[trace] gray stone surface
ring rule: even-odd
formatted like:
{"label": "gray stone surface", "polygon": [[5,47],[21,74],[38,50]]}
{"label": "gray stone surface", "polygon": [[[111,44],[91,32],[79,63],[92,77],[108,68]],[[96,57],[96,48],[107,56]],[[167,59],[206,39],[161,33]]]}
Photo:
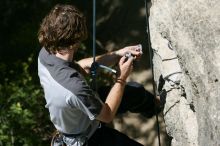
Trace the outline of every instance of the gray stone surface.
{"label": "gray stone surface", "polygon": [[164,111],[164,116],[167,132],[172,138],[172,146],[220,146],[220,73],[220,0],[195,0],[191,1],[185,0],[153,0],[150,10],[150,30],[152,47],[154,51],[153,58],[155,80],[158,86],[159,82],[159,78],[162,77],[165,81],[163,87],[167,92],[167,96]]}

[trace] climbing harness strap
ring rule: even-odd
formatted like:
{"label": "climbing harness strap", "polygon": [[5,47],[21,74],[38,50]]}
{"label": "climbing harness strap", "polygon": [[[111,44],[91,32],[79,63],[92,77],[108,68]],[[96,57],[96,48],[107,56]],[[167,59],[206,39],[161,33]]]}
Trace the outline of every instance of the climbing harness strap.
{"label": "climbing harness strap", "polygon": [[[152,55],[153,51],[151,46],[150,33],[149,20],[148,20],[150,15],[148,11],[147,2],[147,0],[143,0],[145,1],[146,19],[146,24],[147,28],[146,29],[147,35],[148,47],[150,62],[150,66],[152,71],[153,81],[153,90],[155,97],[155,101],[156,99],[157,94],[156,87],[156,86],[154,82],[154,72],[152,58],[153,60]],[[156,101],[155,103],[155,107],[154,105],[155,109],[153,110],[155,110],[156,120],[157,126],[158,140],[159,146],[161,146],[160,135],[160,128],[159,124],[158,113],[156,105]]]}
{"label": "climbing harness strap", "polygon": [[55,131],[52,138],[50,146],[66,146],[66,145],[63,141],[63,136],[57,131]]}

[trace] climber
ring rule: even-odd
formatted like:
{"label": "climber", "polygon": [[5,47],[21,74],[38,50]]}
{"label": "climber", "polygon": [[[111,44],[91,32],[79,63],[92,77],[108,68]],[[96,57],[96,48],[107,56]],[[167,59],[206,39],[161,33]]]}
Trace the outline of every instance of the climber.
{"label": "climber", "polygon": [[[73,5],[63,5],[57,4],[42,21],[38,34],[39,41],[42,46],[38,58],[38,73],[42,87],[43,87],[46,101],[46,106],[49,110],[51,120],[58,132],[55,136],[51,145],[83,146],[87,145],[91,146],[95,146],[99,145],[104,146],[122,145],[131,146],[141,146],[141,144],[112,128],[107,127],[104,123],[110,123],[118,112],[123,113],[127,111],[143,113],[145,116],[150,117],[154,115],[154,96],[145,90],[143,86],[134,82],[126,82],[127,78],[132,71],[133,65],[133,61],[141,57],[142,53],[140,49],[140,45],[129,46],[96,57],[96,61],[101,64],[108,66],[118,63],[119,68],[117,77],[113,86],[111,87],[102,87],[98,90],[98,94],[92,90],[85,80],[85,76],[89,75],[91,65],[94,59],[88,58],[76,61],[74,56],[76,55],[82,41],[87,38],[87,31],[85,18],[81,12]],[[125,55],[129,51],[132,55],[127,59]]]}

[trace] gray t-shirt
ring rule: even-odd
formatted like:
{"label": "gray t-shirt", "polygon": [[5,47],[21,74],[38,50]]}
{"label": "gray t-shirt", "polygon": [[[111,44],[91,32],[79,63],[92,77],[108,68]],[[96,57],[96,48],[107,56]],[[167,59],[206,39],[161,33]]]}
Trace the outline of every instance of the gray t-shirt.
{"label": "gray t-shirt", "polygon": [[73,67],[73,63],[58,58],[54,55],[48,53],[43,47],[39,53],[38,62],[38,73],[40,80],[42,86],[44,91],[46,101],[46,105],[45,107],[49,109],[50,117],[52,122],[58,131],[69,134],[86,134],[89,138],[98,127],[99,123],[95,118],[100,112],[103,104],[97,95],[90,88],[81,74]]}

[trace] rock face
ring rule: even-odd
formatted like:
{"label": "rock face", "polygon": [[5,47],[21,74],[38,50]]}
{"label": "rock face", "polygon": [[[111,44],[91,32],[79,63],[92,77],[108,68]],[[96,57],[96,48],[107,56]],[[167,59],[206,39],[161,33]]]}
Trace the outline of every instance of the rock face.
{"label": "rock face", "polygon": [[150,16],[149,20],[150,26],[151,40],[153,51],[154,78],[159,90],[166,90],[166,103],[164,109],[164,116],[167,132],[172,138],[172,146],[220,146],[220,0],[195,0],[191,1],[187,0],[153,0],[150,10]]}

